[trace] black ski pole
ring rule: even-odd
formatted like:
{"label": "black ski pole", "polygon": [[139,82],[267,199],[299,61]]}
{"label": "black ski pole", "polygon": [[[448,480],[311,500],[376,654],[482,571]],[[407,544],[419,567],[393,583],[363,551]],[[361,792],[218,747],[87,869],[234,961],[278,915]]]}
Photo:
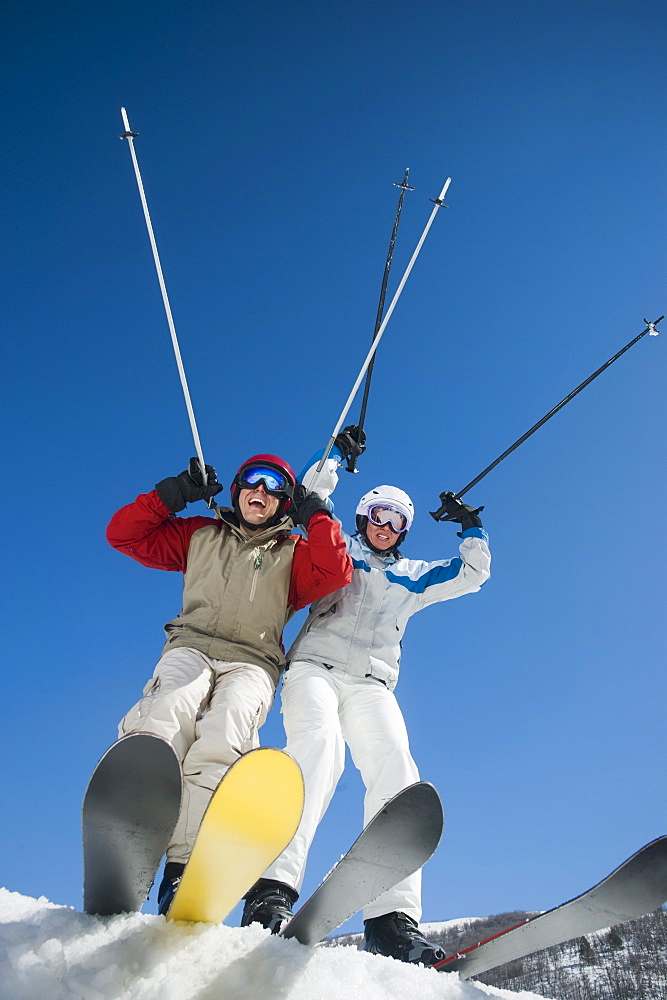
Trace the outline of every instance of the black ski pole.
{"label": "black ski pole", "polygon": [[447,500],[459,499],[481,480],[524,442],[581,391],[614,362],[646,335],[657,336],[660,332],[657,328],[657,324],[663,320],[664,315],[652,322],[645,319],[646,328],[575,389],[516,441],[491,464],[461,490],[455,494],[449,493],[439,495],[444,504],[436,511],[430,512],[432,517],[437,521],[445,519]]}
{"label": "black ski pole", "polygon": [[[401,189],[391,237],[382,281],[378,308],[373,335],[373,341],[382,323],[387,286],[404,198],[406,190],[415,190],[408,185],[409,168],[406,168],[402,183],[394,183],[395,186]],[[364,425],[370,389],[372,375],[375,359],[374,355],[367,370],[366,378],[358,425],[360,436]],[[353,473],[357,472],[356,465],[358,455],[352,453],[348,460],[346,471]]]}
{"label": "black ski pole", "polygon": [[[431,200],[435,207],[432,212],[398,286],[370,348],[363,363],[318,464],[316,471],[316,476],[320,475],[349,410],[387,326],[435,218],[440,208],[446,207],[444,198],[451,183],[451,177],[448,177],[438,198]],[[316,477],[311,483],[311,490],[317,481]]]}

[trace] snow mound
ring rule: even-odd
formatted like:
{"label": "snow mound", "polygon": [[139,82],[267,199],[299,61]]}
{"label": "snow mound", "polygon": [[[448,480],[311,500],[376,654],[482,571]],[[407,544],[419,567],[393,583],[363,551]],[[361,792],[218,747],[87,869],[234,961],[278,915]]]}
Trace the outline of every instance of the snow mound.
{"label": "snow mound", "polygon": [[113,917],[93,917],[59,905],[0,889],[0,1000],[259,1000],[266,997],[279,1000],[477,1000],[484,996],[540,1000],[535,993],[514,993],[459,980],[456,974],[442,974],[360,952],[354,947],[306,948],[294,941],[275,938],[258,925],[247,928],[167,923],[161,916],[126,914]]}

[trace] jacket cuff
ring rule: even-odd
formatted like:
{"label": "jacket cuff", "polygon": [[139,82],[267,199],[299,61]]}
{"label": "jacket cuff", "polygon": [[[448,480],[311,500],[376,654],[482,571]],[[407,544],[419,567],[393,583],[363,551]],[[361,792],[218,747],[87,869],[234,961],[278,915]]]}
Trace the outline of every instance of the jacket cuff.
{"label": "jacket cuff", "polygon": [[313,525],[324,522],[330,522],[335,519],[332,512],[327,513],[326,511],[320,508],[321,509],[316,510],[310,518],[306,527],[309,531]]}
{"label": "jacket cuff", "polygon": [[488,533],[483,528],[477,527],[471,527],[460,532],[460,536],[462,539],[471,538],[478,538],[488,543],[489,538]]}
{"label": "jacket cuff", "polygon": [[166,519],[168,517],[172,515],[171,511],[164,503],[161,499],[156,489],[154,489],[146,495],[149,507],[162,517]]}

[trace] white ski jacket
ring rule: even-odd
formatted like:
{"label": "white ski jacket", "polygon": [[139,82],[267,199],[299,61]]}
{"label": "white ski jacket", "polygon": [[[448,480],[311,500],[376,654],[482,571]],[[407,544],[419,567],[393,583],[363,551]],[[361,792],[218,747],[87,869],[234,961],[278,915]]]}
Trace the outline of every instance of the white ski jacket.
{"label": "white ski jacket", "polygon": [[[393,691],[398,679],[402,639],[409,617],[429,605],[478,591],[490,576],[490,556],[487,532],[482,528],[471,528],[463,532],[458,556],[450,559],[427,561],[379,555],[369,547],[361,536],[351,536],[341,531],[354,567],[351,584],[313,603],[306,621],[288,653],[288,661],[304,660],[329,667],[333,666],[357,676],[375,677]],[[315,489],[323,496],[329,495],[337,481],[336,462],[328,459],[325,475],[318,480]],[[301,481],[312,488],[312,465]]]}

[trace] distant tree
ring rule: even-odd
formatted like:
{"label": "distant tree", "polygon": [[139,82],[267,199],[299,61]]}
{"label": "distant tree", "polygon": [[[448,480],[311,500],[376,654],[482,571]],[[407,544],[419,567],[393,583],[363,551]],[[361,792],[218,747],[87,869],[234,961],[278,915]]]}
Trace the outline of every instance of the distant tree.
{"label": "distant tree", "polygon": [[612,927],[609,932],[604,942],[613,950],[618,951],[623,949],[624,945],[623,939],[619,933],[617,927]]}
{"label": "distant tree", "polygon": [[584,965],[593,965],[597,964],[597,960],[595,952],[588,939],[583,935],[579,940],[579,952],[581,960]]}

